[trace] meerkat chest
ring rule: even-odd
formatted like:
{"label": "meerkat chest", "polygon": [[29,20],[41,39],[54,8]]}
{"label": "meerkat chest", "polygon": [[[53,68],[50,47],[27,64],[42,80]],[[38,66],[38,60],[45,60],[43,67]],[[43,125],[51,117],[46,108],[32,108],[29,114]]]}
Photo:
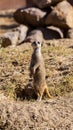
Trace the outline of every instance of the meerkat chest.
{"label": "meerkat chest", "polygon": [[35,51],[32,56],[33,64],[40,63],[40,62],[42,59],[42,55],[39,51]]}

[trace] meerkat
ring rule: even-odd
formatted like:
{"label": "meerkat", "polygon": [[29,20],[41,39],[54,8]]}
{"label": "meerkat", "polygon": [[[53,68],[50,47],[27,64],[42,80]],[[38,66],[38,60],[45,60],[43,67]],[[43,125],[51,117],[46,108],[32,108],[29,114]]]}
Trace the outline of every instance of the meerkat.
{"label": "meerkat", "polygon": [[34,78],[33,79],[33,86],[36,94],[38,98],[37,99],[41,101],[44,91],[48,97],[51,98],[51,96],[48,90],[48,89],[45,77],[45,67],[43,57],[41,51],[41,43],[38,41],[34,41],[32,44],[33,52],[31,57],[30,68],[29,66],[30,73],[30,77]]}

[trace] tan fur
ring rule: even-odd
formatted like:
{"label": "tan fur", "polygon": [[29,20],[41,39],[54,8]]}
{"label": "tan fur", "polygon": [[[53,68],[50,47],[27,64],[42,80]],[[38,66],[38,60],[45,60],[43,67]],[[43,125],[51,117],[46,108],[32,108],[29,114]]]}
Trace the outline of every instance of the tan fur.
{"label": "tan fur", "polygon": [[49,93],[45,78],[45,71],[44,62],[41,51],[41,43],[37,41],[36,41],[32,43],[33,51],[32,58],[31,56],[30,70],[30,76],[33,77],[33,85],[36,93],[38,97],[38,100],[41,100],[44,92],[45,92],[48,97],[51,98],[51,95]]}

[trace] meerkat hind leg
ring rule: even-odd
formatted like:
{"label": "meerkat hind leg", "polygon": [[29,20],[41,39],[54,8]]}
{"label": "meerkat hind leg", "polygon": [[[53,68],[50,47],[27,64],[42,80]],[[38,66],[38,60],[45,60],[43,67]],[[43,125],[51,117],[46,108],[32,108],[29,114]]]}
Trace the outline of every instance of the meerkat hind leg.
{"label": "meerkat hind leg", "polygon": [[45,90],[45,92],[48,98],[52,98],[52,97],[49,92],[48,89],[48,87],[46,87]]}
{"label": "meerkat hind leg", "polygon": [[34,85],[35,92],[37,96],[37,101],[41,101],[44,91],[45,90],[39,87],[41,86],[38,86],[38,87]]}

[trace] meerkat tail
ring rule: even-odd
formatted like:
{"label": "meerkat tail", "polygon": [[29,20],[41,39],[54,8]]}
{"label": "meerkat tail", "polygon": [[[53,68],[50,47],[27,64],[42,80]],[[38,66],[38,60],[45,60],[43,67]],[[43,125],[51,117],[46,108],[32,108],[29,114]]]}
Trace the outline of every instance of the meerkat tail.
{"label": "meerkat tail", "polygon": [[48,98],[51,98],[52,97],[49,92],[47,86],[45,89],[45,92]]}

